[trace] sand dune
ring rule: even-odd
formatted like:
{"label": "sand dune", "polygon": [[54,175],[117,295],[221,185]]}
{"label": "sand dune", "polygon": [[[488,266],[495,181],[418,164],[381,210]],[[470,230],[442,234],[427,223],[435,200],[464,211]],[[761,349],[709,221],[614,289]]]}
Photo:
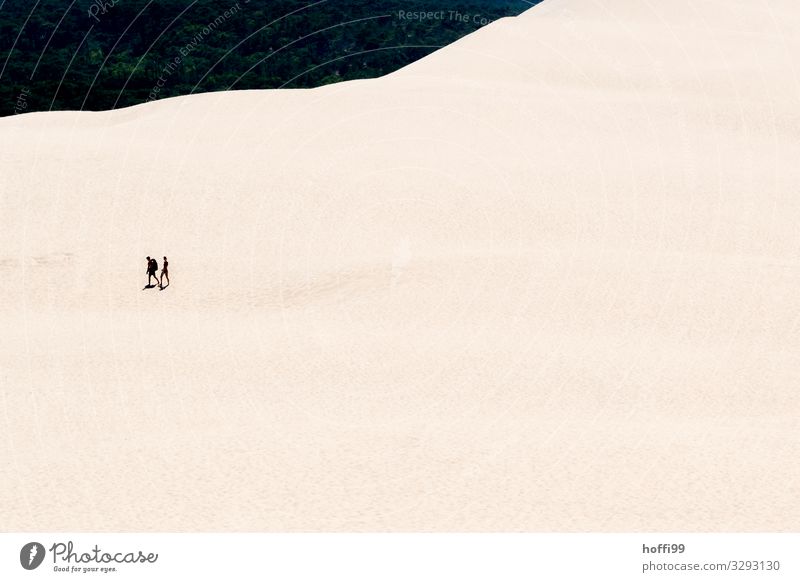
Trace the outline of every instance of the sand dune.
{"label": "sand dune", "polygon": [[[307,90],[249,91],[195,95],[109,112],[36,113],[0,120],[0,528],[4,531],[375,531],[797,531],[800,526],[800,292],[800,74],[800,8],[793,2],[668,2],[548,0],[519,17],[499,21],[389,77]],[[143,291],[146,255],[170,257],[170,288]]]}

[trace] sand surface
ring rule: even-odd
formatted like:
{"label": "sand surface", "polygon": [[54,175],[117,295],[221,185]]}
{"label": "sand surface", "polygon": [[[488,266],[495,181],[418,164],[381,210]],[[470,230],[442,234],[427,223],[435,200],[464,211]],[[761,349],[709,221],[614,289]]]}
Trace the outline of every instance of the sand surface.
{"label": "sand surface", "polygon": [[[800,531],[800,182],[800,4],[792,0],[744,1],[549,0],[516,18],[502,20],[388,77],[306,90],[228,92],[177,98],[111,112],[39,113],[0,119],[0,531]],[[169,256],[172,286],[145,290],[145,255]]]}

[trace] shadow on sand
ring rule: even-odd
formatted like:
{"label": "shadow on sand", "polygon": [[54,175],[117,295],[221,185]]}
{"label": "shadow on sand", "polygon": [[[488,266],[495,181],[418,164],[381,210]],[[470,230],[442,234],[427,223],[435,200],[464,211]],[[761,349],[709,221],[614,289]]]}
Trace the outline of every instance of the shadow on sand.
{"label": "shadow on sand", "polygon": [[158,285],[153,284],[149,284],[142,288],[142,290],[152,289]]}

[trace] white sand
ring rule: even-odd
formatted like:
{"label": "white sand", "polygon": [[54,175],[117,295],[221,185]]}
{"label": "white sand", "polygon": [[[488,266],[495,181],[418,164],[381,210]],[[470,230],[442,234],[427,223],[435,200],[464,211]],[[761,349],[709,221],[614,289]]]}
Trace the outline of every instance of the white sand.
{"label": "white sand", "polygon": [[[549,0],[517,18],[502,20],[387,78],[301,91],[250,91],[197,95],[112,112],[33,114],[0,121],[0,529],[113,531],[426,530],[619,531],[623,530],[782,531],[800,530],[800,21],[800,6],[794,0],[734,1]],[[172,287],[144,291],[145,255],[170,256]]]}

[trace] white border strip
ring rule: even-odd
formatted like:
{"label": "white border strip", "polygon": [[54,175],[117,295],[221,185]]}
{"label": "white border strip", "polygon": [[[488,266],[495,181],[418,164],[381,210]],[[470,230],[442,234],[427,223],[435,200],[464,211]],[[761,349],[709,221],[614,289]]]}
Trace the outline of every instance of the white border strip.
{"label": "white border strip", "polygon": [[[800,581],[800,534],[90,534],[28,533],[24,534],[0,534],[0,580],[111,580],[120,582],[130,580],[235,580],[316,581],[343,580],[350,582],[536,581],[639,580],[751,580]],[[46,554],[38,567],[29,571],[21,566],[21,550],[33,541],[45,547]],[[157,553],[157,560],[125,564],[124,560],[146,558]],[[698,564],[701,570],[684,569],[686,564]],[[68,542],[72,542],[72,556],[67,556]],[[708,570],[706,564],[727,565]]]}

